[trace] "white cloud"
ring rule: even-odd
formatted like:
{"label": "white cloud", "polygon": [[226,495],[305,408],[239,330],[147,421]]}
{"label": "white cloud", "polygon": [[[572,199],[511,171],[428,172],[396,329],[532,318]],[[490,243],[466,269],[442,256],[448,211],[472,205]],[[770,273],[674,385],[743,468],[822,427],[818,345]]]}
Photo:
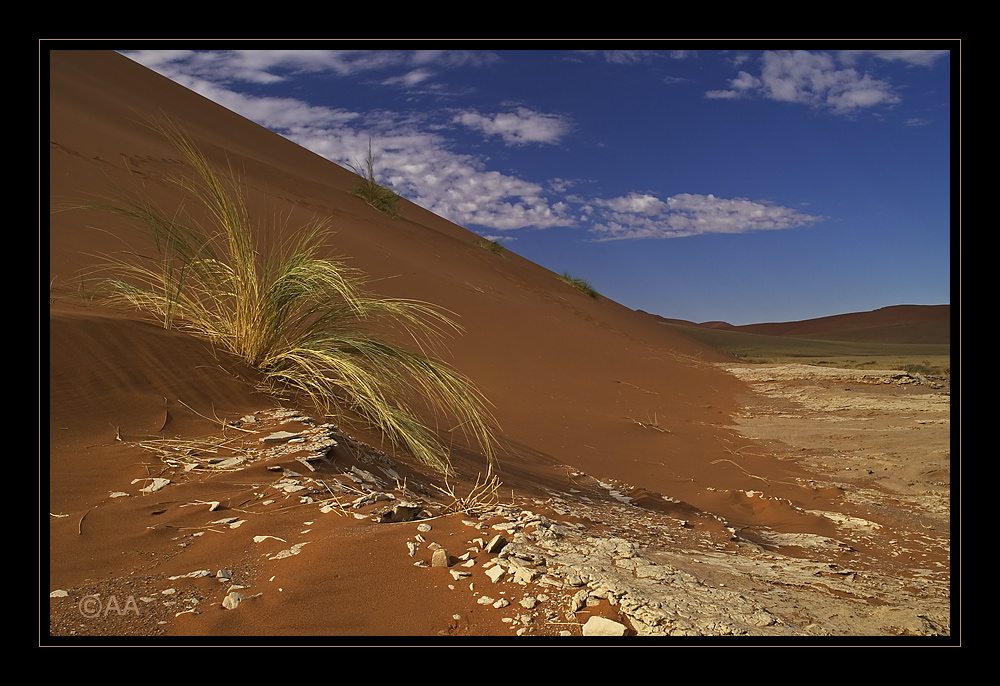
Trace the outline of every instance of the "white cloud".
{"label": "white cloud", "polygon": [[675,238],[714,233],[744,233],[753,231],[791,229],[815,223],[823,218],[805,214],[786,207],[740,198],[729,199],[717,198],[713,195],[680,194],[661,200],[652,195],[631,193],[627,196],[597,201],[599,217],[592,230],[600,240]]}
{"label": "white cloud", "polygon": [[887,61],[899,61],[918,66],[931,66],[939,59],[949,54],[950,50],[847,50],[837,53],[840,61],[846,64],[853,64],[861,57],[868,54]]}
{"label": "white cloud", "polygon": [[[488,169],[480,158],[452,151],[449,141],[435,131],[448,129],[426,113],[402,115],[384,111],[363,113],[312,105],[296,99],[252,96],[229,88],[229,79],[262,81],[277,63],[302,69],[351,64],[350,68],[369,69],[380,59],[369,54],[331,55],[268,54],[196,53],[185,51],[173,53],[131,53],[132,57],[190,89],[336,163],[348,167],[365,157],[370,141],[380,182],[388,185],[412,202],[459,225],[495,231],[588,226],[598,240],[660,238],[792,228],[820,220],[785,207],[738,198],[728,200],[709,195],[682,194],[663,199],[649,193],[634,193],[605,200],[565,193],[575,181],[556,178],[544,185]],[[453,121],[502,138],[506,144],[555,143],[570,130],[570,123],[561,116],[539,113],[523,107],[511,112],[486,116],[474,111],[461,112]],[[397,68],[410,70],[414,62],[431,63],[466,58],[423,53]],[[748,75],[745,88],[761,87]]]}
{"label": "white cloud", "polygon": [[415,86],[433,77],[434,73],[425,69],[415,69],[400,76],[395,76],[384,80],[382,84],[389,85],[400,85],[407,88]]}
{"label": "white cloud", "polygon": [[455,115],[453,121],[475,130],[480,131],[488,136],[500,136],[506,145],[521,145],[532,143],[554,144],[571,129],[567,120],[559,115],[540,113],[520,106],[516,111],[486,115],[473,111],[467,111]]}
{"label": "white cloud", "polygon": [[174,73],[195,76],[221,83],[236,81],[265,84],[287,80],[286,73],[325,72],[344,77],[382,70],[399,69],[404,71],[403,75],[384,79],[383,84],[409,86],[424,82],[435,74],[429,67],[452,68],[463,66],[485,66],[499,59],[494,53],[457,50],[426,50],[406,51],[384,50],[266,50],[201,51],[181,50],[156,50],[122,51],[125,55],[150,68],[172,78]]}
{"label": "white cloud", "polygon": [[[644,50],[574,50],[566,54],[571,55],[580,55],[591,58],[599,58],[608,63],[625,65],[632,64],[646,63],[654,59],[662,58],[664,55],[662,51]],[[670,55],[676,58],[683,57],[677,53],[680,53],[684,51],[674,51]]]}
{"label": "white cloud", "polygon": [[297,130],[340,126],[359,117],[358,113],[341,109],[310,105],[302,101],[291,98],[264,97],[248,96],[199,77],[168,70],[163,73],[174,81],[212,101],[257,123],[270,129]]}
{"label": "white cloud", "polygon": [[[322,55],[262,51],[215,53],[178,52],[167,55],[155,51],[127,55],[203,96],[345,167],[365,157],[371,139],[379,179],[413,202],[460,225],[475,225],[500,230],[573,225],[566,203],[550,204],[540,185],[484,168],[474,156],[451,153],[445,140],[437,135],[420,131],[413,123],[387,113],[363,116],[363,129],[357,124],[362,115],[344,110],[313,106],[295,99],[251,96],[233,90],[226,85],[233,78],[258,82],[278,64],[303,68],[341,68],[371,69],[394,60],[393,56],[353,53],[346,62],[344,53],[327,52]],[[510,117],[496,116],[487,125],[505,139],[524,142],[554,142],[569,126],[558,117],[521,109]],[[441,55],[424,51],[415,56],[420,63],[489,62],[469,53]]]}
{"label": "white cloud", "polygon": [[839,114],[851,113],[863,108],[892,105],[901,101],[890,83],[859,72],[853,68],[841,68],[830,53],[800,51],[766,51],[760,61],[760,75],[755,75],[743,70],[731,81],[729,89],[709,91],[706,96],[712,98],[736,98],[756,95],[774,100],[828,108]]}

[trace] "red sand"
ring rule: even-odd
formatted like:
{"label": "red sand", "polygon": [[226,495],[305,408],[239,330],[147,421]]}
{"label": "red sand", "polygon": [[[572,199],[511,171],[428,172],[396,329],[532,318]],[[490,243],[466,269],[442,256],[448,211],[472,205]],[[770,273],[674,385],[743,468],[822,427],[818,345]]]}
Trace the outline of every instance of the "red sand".
{"label": "red sand", "polygon": [[[264,191],[273,213],[293,212],[293,218],[328,217],[336,231],[332,250],[369,274],[379,294],[431,301],[455,313],[466,333],[450,341],[451,364],[472,378],[494,405],[506,451],[500,457],[504,487],[522,497],[545,497],[546,489],[566,489],[568,467],[665,495],[737,522],[799,527],[804,523],[775,508],[753,510],[742,505],[736,490],[761,488],[747,473],[766,476],[773,495],[824,510],[824,494],[778,483],[787,464],[747,455],[736,466],[732,449],[747,443],[727,428],[745,384],[710,364],[723,357],[647,317],[604,298],[595,301],[566,286],[552,273],[512,253],[496,256],[477,246],[475,235],[405,201],[401,219],[392,221],[349,193],[356,176],[112,52],[71,51],[50,53],[50,192],[53,203],[141,183],[157,198],[171,199],[162,178],[179,169],[178,154],[140,121],[166,114],[214,158],[244,168],[263,208]],[[82,211],[51,215],[49,267],[49,462],[41,465],[53,517],[41,538],[48,543],[48,586],[58,588],[130,589],[202,567],[257,570],[256,582],[285,588],[229,613],[217,607],[170,621],[168,632],[195,635],[319,634],[327,636],[434,635],[442,632],[509,635],[495,617],[446,590],[448,577],[414,567],[403,546],[413,526],[382,526],[333,515],[308,526],[315,514],[252,519],[238,533],[209,533],[211,546],[191,539],[180,556],[184,527],[204,525],[205,509],[177,506],[186,499],[234,501],[265,474],[262,467],[139,497],[110,499],[111,491],[136,491],[132,481],[160,469],[155,458],[127,443],[155,436],[203,436],[219,430],[207,417],[235,418],[276,404],[253,390],[251,371],[196,339],[80,299],[79,274],[99,261],[92,255],[121,248],[120,236],[137,246],[142,239],[118,219]],[[317,536],[306,549],[323,555],[301,555],[268,565],[246,543],[253,534],[287,537],[312,526]],[[466,484],[486,468],[484,459],[473,451],[459,450],[454,462]],[[459,535],[460,521],[435,519],[435,536]],[[148,630],[108,621],[106,633]],[[655,418],[669,435],[638,426]],[[452,626],[454,613],[463,613],[470,626]],[[185,582],[217,589],[214,578]]]}
{"label": "red sand", "polygon": [[762,323],[736,326],[725,322],[715,321],[697,324],[683,320],[659,318],[666,322],[763,335],[795,337],[811,339],[845,341],[889,343],[920,343],[933,344],[950,343],[951,323],[950,305],[900,305],[881,308],[868,312],[849,313],[798,321]]}

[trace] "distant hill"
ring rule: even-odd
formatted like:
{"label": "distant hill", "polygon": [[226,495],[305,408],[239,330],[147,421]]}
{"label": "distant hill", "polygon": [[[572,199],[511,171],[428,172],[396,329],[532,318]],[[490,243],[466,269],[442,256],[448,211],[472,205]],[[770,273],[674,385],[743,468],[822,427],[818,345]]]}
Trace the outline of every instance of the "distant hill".
{"label": "distant hill", "polygon": [[904,305],[890,306],[867,312],[849,313],[799,321],[766,323],[736,326],[720,321],[698,323],[652,315],[665,323],[754,334],[820,340],[878,343],[950,344],[951,322],[950,305],[941,305]]}

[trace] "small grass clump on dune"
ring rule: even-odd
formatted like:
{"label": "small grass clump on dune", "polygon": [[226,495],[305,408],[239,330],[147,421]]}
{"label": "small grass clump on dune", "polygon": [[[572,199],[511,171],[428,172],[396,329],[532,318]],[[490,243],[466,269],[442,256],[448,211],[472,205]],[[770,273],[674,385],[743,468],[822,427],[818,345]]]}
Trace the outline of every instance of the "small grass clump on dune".
{"label": "small grass clump on dune", "polygon": [[599,293],[583,278],[573,276],[567,272],[563,272],[560,277],[563,281],[585,294],[595,299],[599,299]]}
{"label": "small grass clump on dune", "polygon": [[368,153],[364,164],[357,162],[352,165],[352,169],[361,179],[352,192],[373,207],[393,218],[398,218],[400,214],[398,206],[401,197],[390,189],[378,183],[376,179],[374,160],[371,141],[369,141]]}
{"label": "small grass clump on dune", "polygon": [[[355,412],[421,462],[449,472],[448,447],[420,416],[431,416],[460,430],[492,459],[495,442],[492,419],[486,401],[469,380],[426,351],[460,327],[436,307],[419,301],[381,298],[366,293],[364,275],[335,259],[320,256],[329,232],[324,222],[315,222],[292,231],[289,227],[259,229],[248,211],[242,180],[231,170],[220,174],[197,147],[176,128],[159,127],[195,172],[193,178],[183,177],[172,181],[193,206],[166,213],[141,195],[91,207],[118,213],[138,222],[154,239],[158,254],[155,258],[127,252],[110,260],[115,276],[102,282],[111,301],[155,315],[165,327],[185,330],[202,337],[261,371],[266,390],[302,392],[324,411],[336,409]],[[415,351],[393,345],[374,331],[401,330],[414,342]]]}
{"label": "small grass clump on dune", "polygon": [[478,246],[491,253],[502,257],[504,253],[504,247],[497,241],[484,238],[479,238],[477,241]]}

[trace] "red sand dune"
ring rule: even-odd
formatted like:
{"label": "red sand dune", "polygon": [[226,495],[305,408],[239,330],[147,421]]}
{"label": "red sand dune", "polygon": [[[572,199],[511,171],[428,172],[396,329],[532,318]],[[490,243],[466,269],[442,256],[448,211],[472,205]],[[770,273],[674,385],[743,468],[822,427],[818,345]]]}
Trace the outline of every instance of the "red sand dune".
{"label": "red sand dune", "polygon": [[931,344],[950,343],[952,319],[949,304],[941,305],[902,305],[890,306],[867,312],[849,313],[798,321],[734,325],[721,321],[695,323],[683,320],[660,318],[666,322],[739,332],[765,335],[795,337],[812,339],[880,343],[922,343]]}
{"label": "red sand dune", "polygon": [[[708,363],[726,358],[645,316],[604,298],[595,301],[566,286],[552,273],[512,253],[496,256],[477,246],[476,235],[405,201],[401,219],[393,221],[350,194],[355,175],[111,51],[58,51],[50,54],[49,180],[52,203],[141,184],[157,200],[172,200],[163,178],[180,169],[179,156],[142,119],[166,116],[182,127],[211,157],[246,171],[256,208],[297,218],[328,217],[336,231],[331,251],[368,273],[378,294],[431,301],[453,312],[466,332],[450,341],[450,363],[473,379],[493,404],[502,432],[501,479],[520,496],[545,496],[545,489],[565,489],[567,465],[601,479],[616,479],[744,524],[783,525],[786,513],[745,506],[734,491],[761,487],[748,473],[767,476],[770,495],[819,507],[820,495],[785,484],[772,459],[747,455],[735,466],[731,447],[746,444],[727,428],[745,385]],[[253,390],[252,371],[193,338],[79,298],[79,275],[99,261],[94,255],[122,248],[122,240],[141,250],[143,240],[127,225],[107,215],[77,211],[52,214],[49,235],[49,455],[43,469],[50,512],[67,515],[49,522],[48,581],[52,588],[82,587],[94,580],[153,574],[182,574],[198,567],[247,562],[250,552],[220,535],[209,549],[191,548],[179,559],[176,531],[194,522],[192,508],[181,510],[163,492],[113,501],[108,494],[150,475],[151,458],[127,443],[156,435],[202,436],[219,429],[208,417],[235,418],[276,404]],[[403,553],[403,534],[392,528],[340,522],[320,564],[301,555],[282,568],[286,595],[268,594],[246,612],[203,614],[199,623],[172,631],[219,635],[323,632],[327,635],[427,634],[455,609],[434,599],[437,585]],[[485,459],[473,450],[457,450],[454,462],[466,484],[486,468]],[[193,493],[238,487],[238,477],[189,486]],[[637,425],[654,417],[671,432],[668,436]]]}

